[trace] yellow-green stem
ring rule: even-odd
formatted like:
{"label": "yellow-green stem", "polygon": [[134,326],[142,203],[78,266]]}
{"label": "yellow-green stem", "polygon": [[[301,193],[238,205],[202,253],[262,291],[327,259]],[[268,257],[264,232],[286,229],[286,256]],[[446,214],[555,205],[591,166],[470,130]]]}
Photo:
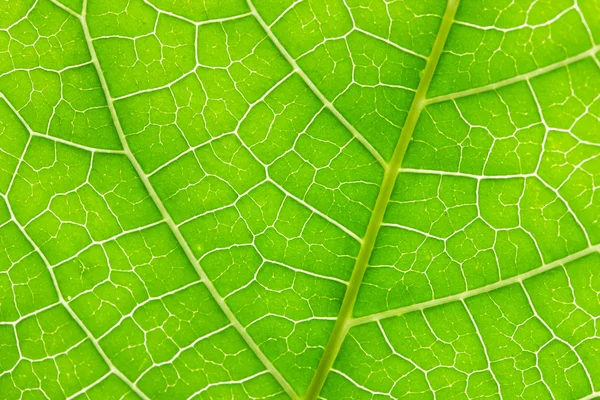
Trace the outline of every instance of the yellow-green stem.
{"label": "yellow-green stem", "polygon": [[435,41],[399,139],[391,159],[386,168],[381,188],[370,220],[364,238],[363,244],[359,252],[355,265],[337,320],[323,355],[304,398],[311,400],[318,397],[341,346],[347,331],[360,286],[378,235],[389,200],[409,142],[421,112],[425,104],[427,92],[451,27],[460,0],[449,0]]}

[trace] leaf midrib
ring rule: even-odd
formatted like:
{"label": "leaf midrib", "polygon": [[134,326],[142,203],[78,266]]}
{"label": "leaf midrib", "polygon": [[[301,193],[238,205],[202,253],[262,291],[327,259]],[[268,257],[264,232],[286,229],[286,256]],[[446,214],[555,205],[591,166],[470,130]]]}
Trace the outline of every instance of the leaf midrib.
{"label": "leaf midrib", "polygon": [[304,398],[310,400],[317,399],[338,353],[351,321],[353,308],[377,238],[391,194],[410,140],[422,110],[426,103],[426,98],[428,90],[446,41],[459,4],[459,0],[448,0],[435,41],[424,70],[399,139],[390,162],[386,165],[382,184],[353,271],[339,314],[329,340],[319,364]]}

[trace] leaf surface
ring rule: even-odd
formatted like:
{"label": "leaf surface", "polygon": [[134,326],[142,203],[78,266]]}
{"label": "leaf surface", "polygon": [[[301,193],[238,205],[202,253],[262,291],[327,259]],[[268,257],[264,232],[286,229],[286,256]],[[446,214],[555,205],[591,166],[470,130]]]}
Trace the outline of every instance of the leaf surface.
{"label": "leaf surface", "polygon": [[342,399],[590,399],[600,395],[600,191],[600,26],[598,1],[378,0],[114,0],[14,0],[0,6],[0,398],[101,399],[269,398]]}

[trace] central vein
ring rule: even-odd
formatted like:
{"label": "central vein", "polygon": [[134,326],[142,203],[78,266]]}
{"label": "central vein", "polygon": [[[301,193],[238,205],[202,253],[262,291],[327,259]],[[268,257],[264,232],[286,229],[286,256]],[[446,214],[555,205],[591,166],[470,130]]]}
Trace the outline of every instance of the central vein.
{"label": "central vein", "polygon": [[351,278],[334,327],[331,336],[309,387],[304,398],[312,400],[318,397],[341,346],[347,331],[358,292],[377,238],[389,200],[409,142],[421,112],[424,106],[428,89],[450,30],[460,0],[449,0],[435,41],[399,139],[390,162],[386,167],[380,191],[359,252]]}

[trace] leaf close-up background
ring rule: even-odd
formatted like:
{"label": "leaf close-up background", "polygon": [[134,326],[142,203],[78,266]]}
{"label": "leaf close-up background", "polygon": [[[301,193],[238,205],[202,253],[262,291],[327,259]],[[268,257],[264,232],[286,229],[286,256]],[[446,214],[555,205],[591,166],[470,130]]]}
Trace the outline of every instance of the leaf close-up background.
{"label": "leaf close-up background", "polygon": [[0,0],[0,399],[355,399],[359,400],[410,399],[593,399],[600,395],[600,0]]}

